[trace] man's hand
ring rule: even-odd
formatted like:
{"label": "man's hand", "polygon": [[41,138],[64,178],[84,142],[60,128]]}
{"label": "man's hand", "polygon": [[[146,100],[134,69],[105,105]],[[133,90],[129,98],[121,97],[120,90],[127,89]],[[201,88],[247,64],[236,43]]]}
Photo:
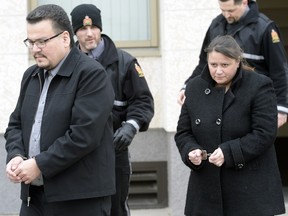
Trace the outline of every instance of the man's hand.
{"label": "man's hand", "polygon": [[34,180],[39,176],[40,176],[41,172],[37,165],[37,164],[34,158],[33,158],[26,160],[19,164],[17,168],[14,172],[15,174],[18,178],[19,179],[26,184],[28,184],[32,182]]}
{"label": "man's hand", "polygon": [[129,146],[133,139],[137,131],[135,127],[131,124],[126,122],[121,124],[123,126],[116,130],[116,131],[113,137],[113,142],[117,151],[121,151],[125,150]]}
{"label": "man's hand", "polygon": [[22,182],[20,177],[16,175],[14,171],[18,168],[19,164],[20,164],[24,161],[22,157],[18,156],[17,156],[13,158],[8,162],[8,164],[6,166],[6,174],[8,178],[11,182],[18,183]]}
{"label": "man's hand", "polygon": [[177,100],[178,104],[182,106],[184,103],[186,97],[185,96],[185,89],[181,89],[178,95],[178,99]]}
{"label": "man's hand", "polygon": [[278,128],[279,128],[284,125],[287,121],[287,114],[285,113],[278,113]]}

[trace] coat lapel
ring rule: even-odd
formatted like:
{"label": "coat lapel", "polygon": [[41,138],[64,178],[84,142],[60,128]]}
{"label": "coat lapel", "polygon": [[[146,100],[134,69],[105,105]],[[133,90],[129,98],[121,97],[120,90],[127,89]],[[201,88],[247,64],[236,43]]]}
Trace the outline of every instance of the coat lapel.
{"label": "coat lapel", "polygon": [[225,112],[228,107],[232,104],[235,99],[235,96],[231,90],[230,88],[226,93],[225,96],[223,106],[223,113]]}

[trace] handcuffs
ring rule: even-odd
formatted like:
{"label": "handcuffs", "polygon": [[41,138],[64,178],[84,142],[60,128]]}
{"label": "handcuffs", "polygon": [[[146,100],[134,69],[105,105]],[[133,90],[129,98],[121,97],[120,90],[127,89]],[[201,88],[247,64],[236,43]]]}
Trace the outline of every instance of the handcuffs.
{"label": "handcuffs", "polygon": [[202,155],[202,160],[206,160],[210,157],[212,153],[207,153],[207,151],[205,150],[201,150],[202,152],[201,157]]}

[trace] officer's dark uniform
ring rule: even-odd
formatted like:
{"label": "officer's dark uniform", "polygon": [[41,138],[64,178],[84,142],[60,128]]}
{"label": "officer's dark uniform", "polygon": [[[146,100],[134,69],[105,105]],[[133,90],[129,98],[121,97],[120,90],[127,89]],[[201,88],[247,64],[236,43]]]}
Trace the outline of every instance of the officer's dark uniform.
{"label": "officer's dark uniform", "polygon": [[[115,94],[114,106],[112,111],[113,115],[113,125],[114,131],[113,142],[115,147],[116,159],[116,194],[112,196],[111,216],[129,216],[130,212],[127,201],[130,181],[131,169],[128,147],[131,143],[137,131],[146,131],[154,114],[154,103],[153,98],[148,86],[143,72],[136,59],[126,52],[116,48],[115,44],[107,35],[101,34],[101,39],[96,48],[92,49],[86,54],[91,57],[100,62],[105,69],[111,81]],[[101,11],[94,4],[81,4],[72,9],[71,16],[73,29],[75,34],[80,27],[87,26],[96,26],[102,31]],[[78,41],[76,45],[80,48]]]}
{"label": "officer's dark uniform", "polygon": [[[115,97],[113,109],[113,123],[114,133],[128,121],[129,122],[136,126],[139,132],[146,131],[154,114],[154,101],[143,73],[136,59],[128,53],[116,47],[113,41],[106,35],[103,34],[101,36],[104,41],[105,48],[101,55],[97,59],[105,69],[109,76],[115,93]],[[130,181],[130,177],[132,172],[128,148],[120,149],[115,148],[116,158],[116,194],[112,198],[111,216],[130,216],[130,210],[128,204],[128,196]],[[79,42],[76,42],[76,46],[79,47]]]}
{"label": "officer's dark uniform", "polygon": [[[128,120],[133,120],[139,125],[139,131],[146,131],[154,114],[154,105],[152,96],[142,71],[136,59],[126,52],[116,48],[112,40],[106,35],[102,34],[102,39],[104,40],[105,48],[98,60],[104,67],[109,75],[115,92],[115,98],[113,110],[113,119],[114,131],[121,127],[122,124]],[[116,148],[116,186],[117,194],[112,197],[112,206],[111,215],[120,216],[130,215],[127,203],[129,184],[131,170],[128,147],[126,149],[119,151]]]}
{"label": "officer's dark uniform", "polygon": [[206,34],[201,50],[199,63],[190,78],[200,74],[207,62],[207,55],[204,50],[216,36],[228,34],[234,37],[244,52],[243,56],[247,61],[249,65],[256,69],[254,70],[261,73],[273,79],[273,85],[275,89],[277,97],[278,112],[288,113],[287,89],[288,71],[286,55],[283,44],[282,44],[279,30],[275,23],[263,14],[259,12],[258,7],[255,1],[249,0],[249,6],[250,10],[235,24],[228,24],[225,18],[222,14],[216,17],[212,22]]}

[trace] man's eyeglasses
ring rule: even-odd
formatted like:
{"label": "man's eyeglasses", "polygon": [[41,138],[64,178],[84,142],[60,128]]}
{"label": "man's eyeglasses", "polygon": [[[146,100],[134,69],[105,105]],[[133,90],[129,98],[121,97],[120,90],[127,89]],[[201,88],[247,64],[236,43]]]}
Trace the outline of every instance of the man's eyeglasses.
{"label": "man's eyeglasses", "polygon": [[39,49],[40,47],[40,49],[45,47],[47,42],[53,39],[54,38],[55,38],[63,33],[64,31],[61,32],[47,39],[41,40],[32,41],[28,39],[28,38],[23,41],[26,46],[30,49],[32,49],[34,45],[35,44]]}

